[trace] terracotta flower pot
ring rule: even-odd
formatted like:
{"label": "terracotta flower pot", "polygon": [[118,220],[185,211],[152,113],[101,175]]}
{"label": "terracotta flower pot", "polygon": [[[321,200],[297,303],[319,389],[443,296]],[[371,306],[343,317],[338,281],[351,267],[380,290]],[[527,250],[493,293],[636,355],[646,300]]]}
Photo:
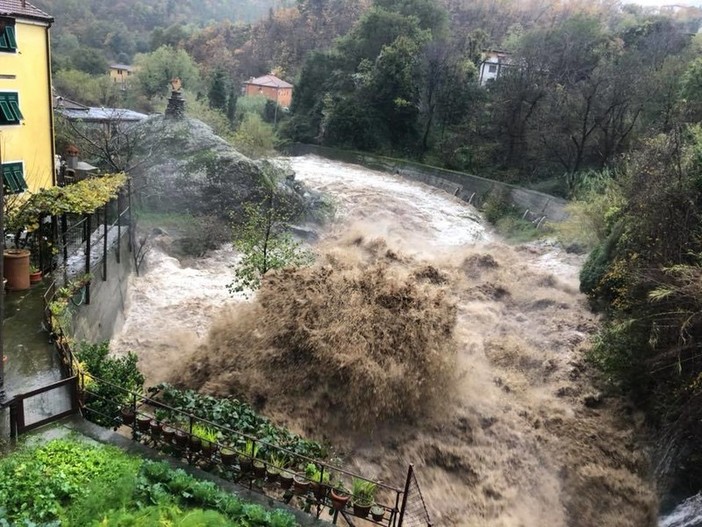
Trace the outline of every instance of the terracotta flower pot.
{"label": "terracotta flower pot", "polygon": [[30,273],[30,284],[35,284],[41,282],[42,278],[42,272],[40,271],[37,271]]}
{"label": "terracotta flower pot", "polygon": [[149,430],[150,424],[150,423],[152,419],[150,416],[143,415],[139,415],[137,416],[136,417],[137,427],[140,431],[145,432]]}
{"label": "terracotta flower pot", "polygon": [[350,498],[349,495],[339,491],[335,489],[331,489],[330,495],[332,506],[335,510],[341,510],[345,508]]}
{"label": "terracotta flower pot", "polygon": [[123,425],[130,425],[134,423],[135,417],[135,413],[131,407],[124,407],[120,409],[120,415]]}
{"label": "terracotta flower pot", "polygon": [[279,479],[280,473],[279,469],[275,467],[271,466],[267,466],[266,469],[266,478],[269,483],[274,483]]}
{"label": "terracotta flower pot", "polygon": [[180,449],[184,449],[188,445],[189,439],[187,432],[177,429],[175,432],[174,437],[175,445]]}
{"label": "terracotta flower pot", "polygon": [[154,419],[153,419],[149,422],[149,426],[151,434],[151,435],[155,437],[159,437],[160,436],[162,431],[162,427],[161,423]]}
{"label": "terracotta flower pot", "polygon": [[295,494],[302,495],[308,491],[310,487],[310,482],[305,479],[301,476],[295,475],[293,477],[293,490]]}
{"label": "terracotta flower pot", "polygon": [[231,466],[236,463],[237,454],[233,450],[227,449],[222,449],[220,452],[222,462],[224,465]]}
{"label": "terracotta flower pot", "polygon": [[256,460],[254,461],[253,462],[253,468],[254,474],[256,478],[264,478],[266,474],[266,467],[265,465],[262,461]]}
{"label": "terracotta flower pot", "polygon": [[293,484],[293,474],[285,470],[282,470],[279,475],[279,479],[281,488],[286,490],[290,488]]}
{"label": "terracotta flower pot", "polygon": [[246,456],[242,455],[241,455],[239,456],[238,457],[238,462],[240,469],[242,473],[247,473],[251,471],[253,462],[252,459]]}
{"label": "terracotta flower pot", "polygon": [[7,280],[7,289],[11,291],[16,291],[29,289],[30,285],[30,251],[25,249],[6,249],[3,254],[4,276]]}
{"label": "terracotta flower pot", "polygon": [[162,428],[162,434],[164,442],[169,443],[173,441],[175,434],[175,429],[165,424]]}

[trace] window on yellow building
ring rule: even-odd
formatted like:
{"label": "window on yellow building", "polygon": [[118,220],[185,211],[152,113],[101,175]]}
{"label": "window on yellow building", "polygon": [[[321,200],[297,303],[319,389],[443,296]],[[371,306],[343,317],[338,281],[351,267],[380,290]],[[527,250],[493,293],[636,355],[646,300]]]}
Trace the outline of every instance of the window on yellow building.
{"label": "window on yellow building", "polygon": [[14,21],[13,19],[0,17],[0,52],[8,52],[13,53],[17,50],[17,46]]}
{"label": "window on yellow building", "polygon": [[14,194],[23,192],[28,189],[23,173],[23,162],[16,162],[14,163],[6,163],[1,165],[3,178],[4,192],[6,194]]}
{"label": "window on yellow building", "polygon": [[20,124],[20,121],[24,119],[19,107],[18,92],[0,92],[0,125],[15,125]]}

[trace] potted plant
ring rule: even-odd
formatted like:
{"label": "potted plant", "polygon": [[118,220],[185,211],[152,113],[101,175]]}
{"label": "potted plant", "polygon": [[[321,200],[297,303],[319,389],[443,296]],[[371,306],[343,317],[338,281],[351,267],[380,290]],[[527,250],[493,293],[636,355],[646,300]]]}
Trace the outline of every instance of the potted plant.
{"label": "potted plant", "polygon": [[135,413],[133,408],[129,405],[127,406],[122,406],[120,409],[120,416],[121,420],[124,425],[130,425],[134,423],[135,417]]}
{"label": "potted plant", "polygon": [[287,470],[287,466],[284,466],[279,469],[280,471],[278,479],[279,479],[281,488],[285,490],[289,489],[293,484],[294,479],[294,475],[291,471]]}
{"label": "potted plant", "polygon": [[379,522],[383,520],[385,515],[385,511],[384,508],[378,505],[375,505],[371,508],[370,513],[373,519],[377,522]]}
{"label": "potted plant", "polygon": [[245,445],[243,449],[239,453],[238,459],[239,463],[242,473],[246,473],[250,471],[252,467],[254,458],[258,455],[259,446],[251,440],[247,440]]}
{"label": "potted plant", "polygon": [[352,502],[355,516],[362,518],[366,518],[375,502],[375,496],[377,488],[376,484],[370,481],[354,477],[352,487]]}
{"label": "potted plant", "polygon": [[156,419],[151,419],[149,423],[149,426],[151,434],[154,438],[156,438],[160,437],[162,430],[162,426],[160,422]]}
{"label": "potted plant", "polygon": [[293,492],[298,495],[302,495],[306,494],[310,487],[310,482],[306,478],[304,474],[293,474]]}
{"label": "potted plant", "polygon": [[152,417],[148,415],[142,414],[136,415],[136,420],[138,431],[145,432],[149,430],[150,424]]}
{"label": "potted plant", "polygon": [[176,429],[174,437],[175,443],[177,447],[181,448],[185,448],[188,443],[188,433],[181,429]]}
{"label": "potted plant", "polygon": [[315,463],[308,463],[305,469],[305,473],[306,477],[310,483],[310,487],[316,498],[321,499],[327,494],[329,487],[330,474],[329,471],[320,470]]}
{"label": "potted plant", "polygon": [[331,490],[330,497],[332,504],[332,508],[338,511],[343,510],[346,506],[350,498],[350,494],[341,481],[338,481],[335,486]]}
{"label": "potted plant", "polygon": [[214,450],[218,436],[217,430],[199,423],[195,423],[193,426],[193,434],[200,438],[201,442],[203,455],[210,457],[214,451]]}
{"label": "potted plant", "polygon": [[223,447],[220,451],[221,458],[223,465],[231,466],[235,464],[237,456],[237,453],[232,448],[228,447]]}
{"label": "potted plant", "polygon": [[41,282],[42,276],[42,272],[35,266],[34,265],[30,265],[30,276],[29,276],[31,284],[35,284]]}
{"label": "potted plant", "polygon": [[169,443],[173,441],[175,433],[175,429],[167,424],[162,426],[162,433],[164,442]]}
{"label": "potted plant", "polygon": [[266,468],[266,476],[269,483],[275,483],[280,478],[281,472],[284,466],[285,462],[284,458],[273,453],[269,458],[269,462]]}

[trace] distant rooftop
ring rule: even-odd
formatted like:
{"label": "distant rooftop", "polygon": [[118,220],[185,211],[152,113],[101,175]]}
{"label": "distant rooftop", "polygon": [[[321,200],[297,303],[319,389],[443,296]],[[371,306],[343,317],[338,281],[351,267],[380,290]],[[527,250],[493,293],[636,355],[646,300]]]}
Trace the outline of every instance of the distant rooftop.
{"label": "distant rooftop", "polygon": [[0,0],[0,16],[6,16],[16,18],[25,18],[44,21],[44,22],[53,23],[53,17],[24,0]]}
{"label": "distant rooftop", "polygon": [[118,69],[122,70],[133,71],[133,66],[124,64],[111,64],[109,69]]}
{"label": "distant rooftop", "polygon": [[112,121],[131,122],[135,122],[142,121],[148,118],[148,115],[128,109],[96,107],[88,107],[80,108],[57,105],[56,110],[70,120],[79,120],[85,122],[108,122]]}
{"label": "distant rooftop", "polygon": [[278,88],[293,88],[293,85],[287,82],[282,80],[275,76],[271,74],[263,76],[256,78],[252,78],[244,84],[249,84],[259,86]]}

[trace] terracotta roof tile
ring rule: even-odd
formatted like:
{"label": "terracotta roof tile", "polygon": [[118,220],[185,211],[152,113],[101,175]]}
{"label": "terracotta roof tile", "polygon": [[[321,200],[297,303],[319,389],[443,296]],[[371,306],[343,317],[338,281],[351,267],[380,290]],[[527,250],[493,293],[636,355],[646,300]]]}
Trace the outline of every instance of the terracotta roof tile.
{"label": "terracotta roof tile", "polygon": [[272,87],[279,88],[292,88],[293,85],[284,81],[273,75],[266,75],[264,76],[247,81],[246,84],[250,84],[260,86]]}
{"label": "terracotta roof tile", "polygon": [[51,23],[54,19],[48,14],[34,6],[30,3],[22,0],[0,0],[0,16],[8,16],[21,18],[23,17],[33,19],[42,20]]}

